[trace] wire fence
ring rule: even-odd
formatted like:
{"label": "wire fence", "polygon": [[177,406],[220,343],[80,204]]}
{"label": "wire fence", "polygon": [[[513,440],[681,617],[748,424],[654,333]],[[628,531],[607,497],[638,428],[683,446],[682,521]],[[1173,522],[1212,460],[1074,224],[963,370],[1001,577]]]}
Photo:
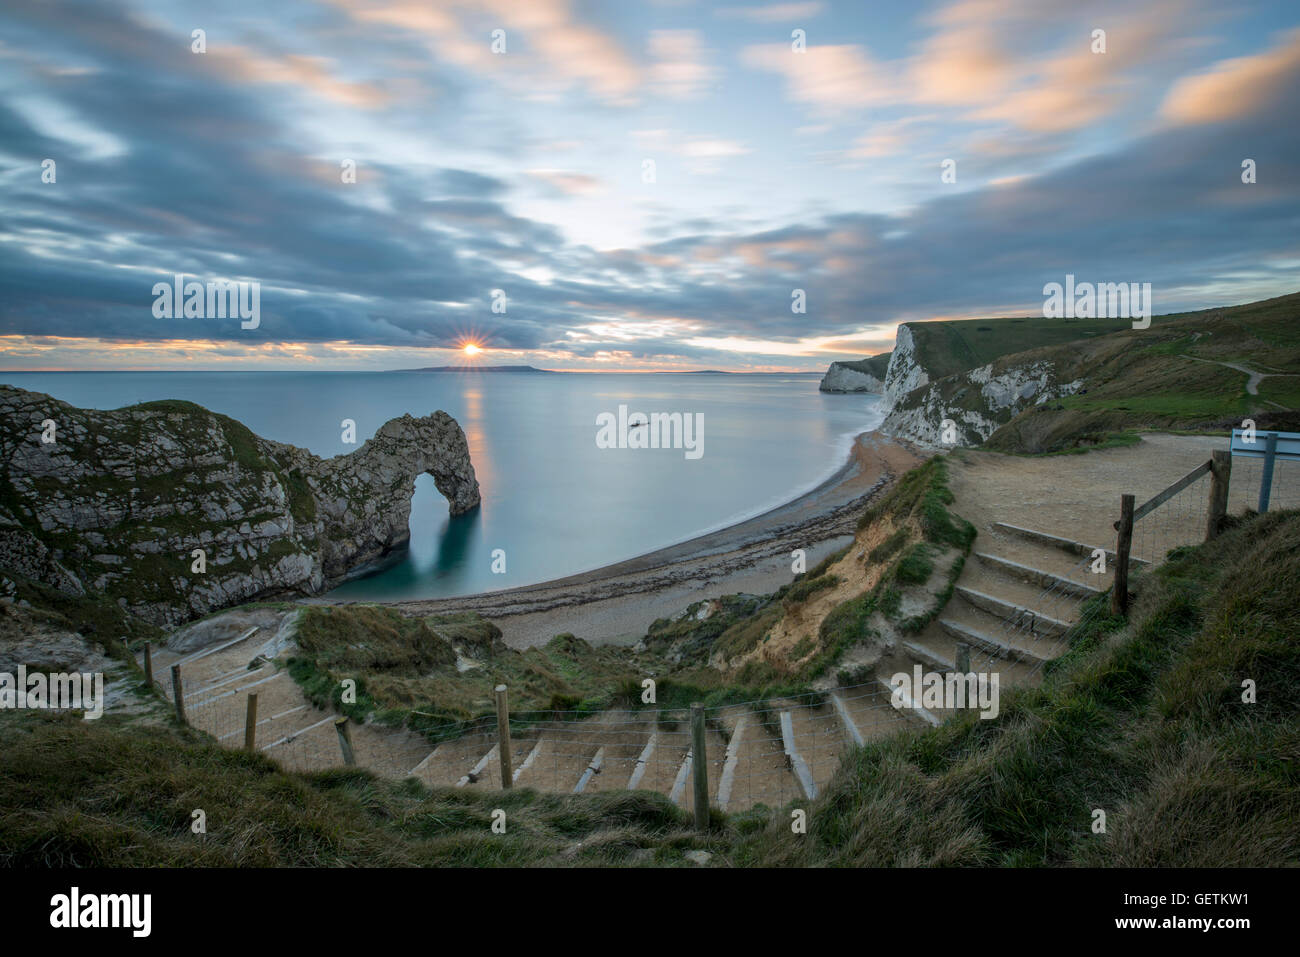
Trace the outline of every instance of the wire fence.
{"label": "wire fence", "polygon": [[[759,805],[780,806],[799,798],[814,798],[833,776],[847,747],[902,728],[923,726],[921,718],[893,707],[889,686],[877,681],[830,691],[725,704],[703,709],[706,772],[710,805],[731,812]],[[510,785],[552,792],[589,793],[619,789],[643,789],[661,792],[686,811],[693,811],[696,767],[690,709],[649,707],[582,713],[567,711],[521,711],[509,713]],[[355,764],[392,778],[415,777],[429,787],[502,788],[502,737],[495,715],[469,721],[421,727],[424,757],[396,765],[371,752],[362,742],[351,742]],[[269,662],[256,669],[225,673],[209,668],[205,683],[193,691],[181,668],[185,722],[229,748],[244,748],[249,727],[248,696],[292,679]],[[347,765],[336,715],[300,704],[274,713],[253,715],[255,747],[288,770],[315,771]],[[175,704],[170,672],[155,680],[156,689]],[[371,741],[378,741],[388,729],[372,731]]]}
{"label": "wire fence", "polygon": [[[1262,457],[1234,455],[1232,462],[1231,486],[1229,506],[1232,513],[1239,514],[1247,510],[1260,511],[1260,492],[1266,463]],[[1300,461],[1279,457],[1274,460],[1272,480],[1269,492],[1268,511],[1300,508]]]}
{"label": "wire fence", "polygon": [[[225,669],[214,659],[208,668],[203,661],[190,661],[181,665],[184,722],[190,727],[203,731],[225,748],[244,748],[248,742],[250,694],[257,697],[257,710],[253,715],[253,749],[262,752],[288,770],[312,771],[345,765],[334,724],[338,716],[316,708],[304,701],[288,673],[269,660],[260,661],[257,667],[243,666]],[[155,689],[175,706],[174,674],[166,668],[154,677]]]}
{"label": "wire fence", "polygon": [[1107,553],[1104,564],[1092,556],[1083,557],[1066,571],[1053,577],[1034,599],[1002,615],[999,627],[971,642],[971,670],[978,673],[998,673],[1001,687],[1010,682],[1030,681],[1040,674],[1043,666],[1066,650],[1074,630],[1098,617],[1104,607],[1095,603],[1080,615],[1088,599],[1104,593],[1106,577],[1100,569],[1109,568],[1113,553]]}
{"label": "wire fence", "polygon": [[[972,670],[992,669],[1021,654],[1033,655],[1020,677],[1031,678],[1040,673],[1045,664],[1065,651],[1072,636],[1097,619],[1113,613],[1108,602],[1086,602],[1105,590],[1098,586],[1108,580],[1098,572],[1120,560],[1118,554],[1107,547],[1104,564],[1092,555],[1086,556],[1044,588],[1029,606],[1004,614],[997,636],[1003,647],[978,646],[972,650]],[[1212,501],[1214,472],[1212,467],[1169,494],[1167,489],[1143,503],[1159,502],[1134,519],[1130,552],[1130,573],[1140,575],[1163,563],[1176,549],[1203,544],[1208,539],[1214,506]],[[1263,457],[1232,454],[1224,513],[1237,516],[1266,506],[1270,511],[1300,507],[1300,462],[1277,457],[1274,462],[1267,503],[1260,496],[1265,468]]]}
{"label": "wire fence", "polygon": [[1206,539],[1211,478],[1207,472],[1150,512],[1135,519],[1130,557],[1148,565],[1161,564],[1175,548],[1200,544]]}

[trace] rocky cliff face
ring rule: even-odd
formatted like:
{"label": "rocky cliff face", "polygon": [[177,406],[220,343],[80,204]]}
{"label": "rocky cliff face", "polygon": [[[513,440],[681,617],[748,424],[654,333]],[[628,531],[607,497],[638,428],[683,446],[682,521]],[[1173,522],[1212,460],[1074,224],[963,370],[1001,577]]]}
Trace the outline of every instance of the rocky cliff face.
{"label": "rocky cliff face", "polygon": [[883,389],[883,382],[872,373],[853,368],[849,363],[833,362],[819,384],[819,391],[835,393],[880,393]]}
{"label": "rocky cliff face", "polygon": [[[1060,382],[1055,362],[1026,353],[1009,356],[977,368],[933,379],[917,357],[913,333],[906,324],[898,326],[897,340],[885,378],[883,404],[887,413],[881,431],[932,448],[978,445],[1031,404],[1039,405],[1077,391],[1083,384],[1082,379]],[[943,420],[951,420],[954,429],[945,437]]]}
{"label": "rocky cliff face", "polygon": [[883,380],[891,358],[890,353],[885,353],[859,360],[850,360],[833,362],[821,381],[819,388],[821,392],[846,393],[881,393],[884,386]]}
{"label": "rocky cliff face", "polygon": [[429,473],[455,515],[479,505],[479,490],[465,437],[457,422],[444,412],[391,420],[356,452],[324,460],[305,450],[258,437],[240,423],[187,402],[153,402],[109,412],[78,409],[45,395],[0,385],[0,568],[50,584],[71,595],[97,591],[147,621],[169,626],[229,605],[287,592],[314,593],[334,585],[350,571],[406,544],[415,477]]}
{"label": "rocky cliff face", "polygon": [[917,360],[915,341],[908,324],[900,324],[897,329],[895,346],[885,375],[882,404],[887,412],[895,407],[901,398],[914,390],[929,383],[929,375]]}

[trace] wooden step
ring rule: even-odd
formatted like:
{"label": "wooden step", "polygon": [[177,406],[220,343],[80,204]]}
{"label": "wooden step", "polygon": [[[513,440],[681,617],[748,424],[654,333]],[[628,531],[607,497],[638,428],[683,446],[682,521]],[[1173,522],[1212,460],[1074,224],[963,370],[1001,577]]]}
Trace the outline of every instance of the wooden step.
{"label": "wooden step", "polygon": [[[937,726],[941,723],[941,719],[931,712],[920,705],[919,697],[915,698],[906,694],[901,694],[903,707],[896,709],[901,713],[918,719],[931,726]],[[889,682],[882,679],[880,683],[892,696],[895,689]]]}
{"label": "wooden step", "polygon": [[577,794],[583,792],[593,777],[601,772],[604,760],[605,752],[605,747],[601,746],[597,751],[592,760],[573,789],[573,793]]}
{"label": "wooden step", "polygon": [[[1002,522],[994,522],[994,527],[1002,531],[1042,544],[1051,546],[1075,555],[1085,556],[1092,555],[1099,547],[1105,552],[1108,564],[1116,562],[1116,554],[1113,550],[1081,543],[1055,535]],[[1150,564],[1145,560],[1130,556],[1130,568]]]}
{"label": "wooden step", "polygon": [[794,733],[791,711],[782,711],[779,716],[783,747],[786,758],[806,798],[812,800],[816,799],[818,791],[811,772],[806,763],[799,753]]}
{"label": "wooden step", "polygon": [[956,663],[933,652],[929,649],[917,643],[903,641],[899,646],[902,651],[916,659],[933,670],[947,673],[956,671]]}
{"label": "wooden step", "polygon": [[1027,579],[1041,586],[1080,598],[1090,598],[1102,594],[1105,590],[1040,569],[1019,563],[1003,557],[983,552],[975,552],[976,557],[983,563],[993,569],[1011,575]]}
{"label": "wooden step", "polygon": [[990,654],[1010,660],[1032,664],[1041,664],[1051,659],[1031,650],[1013,645],[997,637],[977,631],[959,623],[945,619],[940,619],[939,624],[944,630],[959,641],[964,641]]}
{"label": "wooden step", "polygon": [[1048,616],[989,594],[958,585],[955,592],[973,606],[1005,620],[1010,625],[1014,627],[1027,626],[1032,635],[1058,636],[1065,634],[1072,624]]}
{"label": "wooden step", "polygon": [[832,692],[830,696],[836,712],[845,730],[853,744],[860,747],[865,743],[861,731],[841,696],[836,692]]}
{"label": "wooden step", "polygon": [[731,798],[741,745],[746,731],[754,716],[746,714],[738,718],[729,740],[721,778],[719,782],[717,797],[717,804],[720,810],[726,811]]}

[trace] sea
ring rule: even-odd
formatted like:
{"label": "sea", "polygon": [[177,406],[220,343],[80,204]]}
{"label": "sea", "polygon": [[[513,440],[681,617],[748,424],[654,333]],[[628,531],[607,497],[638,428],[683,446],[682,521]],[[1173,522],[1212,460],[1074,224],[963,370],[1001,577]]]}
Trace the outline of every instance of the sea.
{"label": "sea", "polygon": [[[387,420],[407,413],[418,416],[442,409],[464,428],[482,494],[481,508],[453,519],[429,475],[414,481],[409,548],[335,588],[333,596],[359,601],[450,597],[541,582],[601,567],[726,527],[782,504],[815,487],[845,464],[854,435],[876,428],[883,419],[876,394],[821,394],[818,374],[447,372],[222,372],[0,372],[0,382],[43,393],[82,408],[113,409],[143,401],[184,398],[239,420],[261,436],[307,448],[323,458],[353,452]],[[690,448],[619,448],[619,432],[631,446],[638,414],[679,413],[693,425]],[[355,444],[345,443],[344,419],[355,423]]]}

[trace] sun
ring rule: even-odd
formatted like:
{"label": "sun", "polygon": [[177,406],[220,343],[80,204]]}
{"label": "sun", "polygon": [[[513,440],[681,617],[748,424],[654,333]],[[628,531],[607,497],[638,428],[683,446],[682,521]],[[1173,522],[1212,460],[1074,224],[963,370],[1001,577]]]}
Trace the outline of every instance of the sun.
{"label": "sun", "polygon": [[481,347],[471,341],[463,346],[463,352],[468,356],[472,357],[478,355],[481,351]]}

